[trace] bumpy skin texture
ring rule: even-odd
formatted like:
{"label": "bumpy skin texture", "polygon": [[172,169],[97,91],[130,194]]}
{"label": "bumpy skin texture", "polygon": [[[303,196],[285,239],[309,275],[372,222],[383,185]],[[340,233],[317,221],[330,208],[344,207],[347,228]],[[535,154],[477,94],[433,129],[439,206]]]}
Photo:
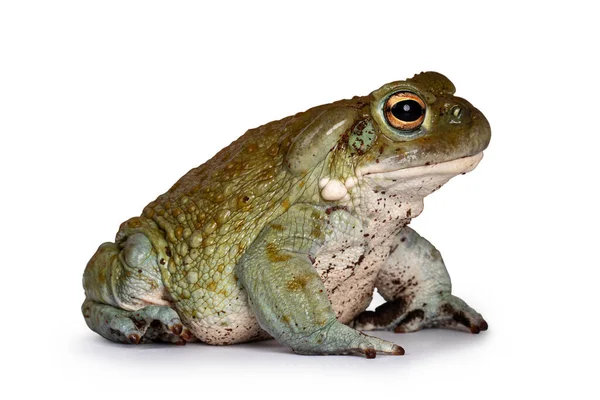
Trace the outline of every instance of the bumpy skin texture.
{"label": "bumpy skin texture", "polygon": [[[481,316],[458,298],[451,295],[450,280],[438,251],[406,225],[422,211],[423,198],[456,175],[475,168],[490,140],[490,128],[483,115],[468,102],[454,95],[454,85],[442,75],[427,71],[408,80],[390,83],[370,94],[317,107],[249,131],[203,165],[188,172],[171,189],[144,208],[142,215],[122,223],[114,243],[103,243],[86,267],[83,281],[86,297],[82,310],[89,328],[111,340],[129,343],[161,341],[182,344],[195,340],[211,344],[229,344],[272,337],[301,354],[339,354],[360,353],[372,358],[377,353],[404,354],[399,346],[352,329],[394,329],[399,333],[431,327],[445,327],[477,333],[488,328]],[[395,128],[385,113],[391,95],[409,92],[422,100],[424,113],[418,127],[407,130]],[[373,312],[365,312],[376,287],[388,302]]]}

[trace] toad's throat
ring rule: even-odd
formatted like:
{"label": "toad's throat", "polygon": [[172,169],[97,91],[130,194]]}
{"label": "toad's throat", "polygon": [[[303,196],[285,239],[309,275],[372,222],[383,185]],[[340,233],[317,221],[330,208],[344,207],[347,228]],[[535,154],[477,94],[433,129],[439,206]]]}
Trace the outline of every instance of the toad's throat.
{"label": "toad's throat", "polygon": [[439,163],[394,170],[388,170],[389,167],[378,164],[362,168],[357,171],[357,176],[365,178],[378,179],[388,179],[397,181],[404,180],[410,180],[415,178],[431,176],[447,176],[450,178],[459,174],[463,174],[471,171],[476,167],[483,157],[483,151],[475,155],[461,158],[453,160]]}
{"label": "toad's throat", "polygon": [[387,171],[377,166],[363,169],[360,180],[364,183],[366,187],[370,187],[375,193],[385,190],[388,193],[394,193],[397,197],[398,201],[417,204],[422,202],[423,198],[435,191],[455,176],[472,171],[478,164],[483,156],[483,151],[473,156],[465,157],[445,162],[402,169]]}

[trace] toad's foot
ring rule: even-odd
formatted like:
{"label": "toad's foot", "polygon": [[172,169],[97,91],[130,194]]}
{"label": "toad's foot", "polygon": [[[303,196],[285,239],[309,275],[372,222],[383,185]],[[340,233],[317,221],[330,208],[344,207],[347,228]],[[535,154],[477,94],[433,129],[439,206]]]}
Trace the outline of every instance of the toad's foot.
{"label": "toad's foot", "polygon": [[413,324],[417,327],[413,329],[410,321],[402,321],[395,329],[396,332],[407,332],[424,328],[447,328],[466,331],[477,334],[488,329],[488,325],[484,318],[461,299],[452,295],[450,295],[443,298],[439,305],[430,310],[426,307],[425,318],[422,320],[421,327],[417,321]]}
{"label": "toad's foot", "polygon": [[298,339],[293,347],[294,351],[299,354],[353,354],[364,355],[368,358],[375,358],[377,353],[396,355],[402,355],[405,353],[403,348],[395,344],[376,337],[366,335],[335,320],[331,323],[313,334],[305,338]]}
{"label": "toad's foot", "polygon": [[408,308],[403,300],[399,299],[385,303],[374,311],[365,311],[354,320],[353,325],[356,329],[364,330],[381,329],[392,329],[398,333],[412,332],[427,328],[445,328],[466,331],[476,334],[488,329],[488,325],[481,315],[459,298],[447,293],[438,300],[416,304],[412,303]]}
{"label": "toad's foot", "polygon": [[177,313],[172,308],[165,306],[147,306],[135,311],[128,311],[91,300],[87,300],[82,304],[82,309],[86,322],[91,329],[107,339],[118,342],[132,344],[158,342],[165,342],[183,345],[195,338],[188,329],[184,327]]}
{"label": "toad's foot", "polygon": [[426,328],[445,328],[461,330],[477,333],[487,330],[488,325],[481,315],[459,298],[451,294],[451,282],[440,253],[426,240],[406,226],[395,238],[389,257],[380,272],[376,283],[377,289],[387,302],[373,312],[367,311],[358,316],[353,323],[354,327],[364,330],[375,329],[392,329],[398,332],[410,332]]}

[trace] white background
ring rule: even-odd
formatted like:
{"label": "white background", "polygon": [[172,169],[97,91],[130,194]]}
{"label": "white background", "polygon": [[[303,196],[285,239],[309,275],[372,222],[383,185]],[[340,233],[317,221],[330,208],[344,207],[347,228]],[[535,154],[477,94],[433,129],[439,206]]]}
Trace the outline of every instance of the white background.
{"label": "white background", "polygon": [[[598,13],[586,2],[478,2],[444,1],[282,2],[267,4],[255,0],[246,2],[64,1],[5,1],[0,4],[1,270],[1,391],[11,398],[154,398],[303,397],[476,398],[516,398],[552,396],[598,399],[598,276],[598,153],[600,146],[598,123]],[[441,250],[453,278],[455,293],[473,305],[488,321],[491,329],[479,336],[440,330],[404,335],[380,333],[407,349],[406,357],[378,357],[374,360],[346,356],[300,357],[272,341],[228,347],[188,346],[128,346],[112,344],[89,331],[79,311],[83,296],[81,277],[85,264],[101,242],[113,240],[120,222],[134,215],[191,168],[202,163],[248,129],[322,103],[369,93],[388,81],[403,79],[423,70],[437,70],[453,80],[458,92],[482,110],[492,125],[492,142],[477,170],[456,179],[426,200],[425,211],[412,225]]]}

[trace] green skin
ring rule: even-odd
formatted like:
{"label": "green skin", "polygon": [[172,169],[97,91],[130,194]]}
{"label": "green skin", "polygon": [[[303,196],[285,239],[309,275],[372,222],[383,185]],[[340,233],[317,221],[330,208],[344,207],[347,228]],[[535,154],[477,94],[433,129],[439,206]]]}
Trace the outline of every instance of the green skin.
{"label": "green skin", "polygon": [[[372,359],[377,353],[403,354],[404,350],[396,344],[364,334],[358,330],[385,329],[406,332],[432,327],[444,327],[477,333],[488,328],[481,315],[451,293],[450,279],[438,251],[406,225],[422,211],[422,199],[453,176],[473,169],[490,140],[490,128],[484,116],[465,100],[454,96],[454,86],[445,76],[430,71],[405,80],[388,84],[369,95],[323,105],[249,131],[203,165],[188,172],[171,189],[144,208],[142,215],[123,222],[114,242],[102,244],[85,269],[83,280],[86,297],[81,309],[89,328],[108,339],[125,343],[167,342],[179,344],[197,340],[211,344],[230,344],[272,337],[301,354],[363,354]],[[410,131],[395,129],[383,114],[384,103],[392,94],[409,91],[426,102],[424,122]],[[365,311],[376,287],[387,302],[373,312]]]}

